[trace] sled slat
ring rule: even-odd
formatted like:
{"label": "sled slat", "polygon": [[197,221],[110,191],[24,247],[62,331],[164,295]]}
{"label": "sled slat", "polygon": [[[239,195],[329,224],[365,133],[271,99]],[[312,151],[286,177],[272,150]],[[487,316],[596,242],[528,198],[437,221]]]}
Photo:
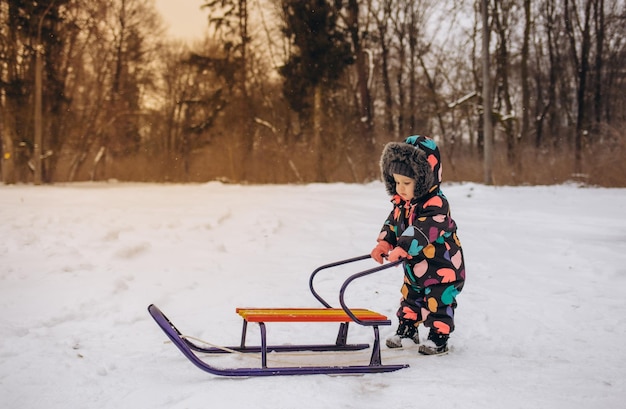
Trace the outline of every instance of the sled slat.
{"label": "sled slat", "polygon": [[[349,322],[354,321],[346,313],[343,309],[337,308],[237,308],[236,312],[248,322]],[[359,319],[365,321],[388,321],[387,317],[379,313],[366,309],[351,309],[352,313]]]}

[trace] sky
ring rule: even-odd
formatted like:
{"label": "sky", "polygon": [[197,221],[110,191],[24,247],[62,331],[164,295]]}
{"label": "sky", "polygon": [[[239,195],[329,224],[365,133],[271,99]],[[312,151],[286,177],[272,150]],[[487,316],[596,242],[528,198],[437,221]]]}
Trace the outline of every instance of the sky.
{"label": "sky", "polygon": [[169,27],[168,31],[171,37],[191,41],[201,38],[206,26],[206,13],[199,8],[205,2],[202,0],[155,0],[157,9],[161,14],[165,22]]}

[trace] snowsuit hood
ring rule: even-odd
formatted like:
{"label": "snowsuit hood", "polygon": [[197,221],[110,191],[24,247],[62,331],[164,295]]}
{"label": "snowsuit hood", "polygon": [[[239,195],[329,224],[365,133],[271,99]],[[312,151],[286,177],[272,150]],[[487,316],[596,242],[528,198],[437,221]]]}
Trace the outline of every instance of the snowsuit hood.
{"label": "snowsuit hood", "polygon": [[420,198],[429,193],[438,192],[441,181],[441,165],[439,149],[432,138],[425,136],[414,135],[406,138],[404,142],[391,142],[384,146],[380,161],[380,165],[382,177],[387,193],[392,196],[397,195],[393,173],[399,172],[405,176],[411,177],[416,180],[414,195],[415,198]]}

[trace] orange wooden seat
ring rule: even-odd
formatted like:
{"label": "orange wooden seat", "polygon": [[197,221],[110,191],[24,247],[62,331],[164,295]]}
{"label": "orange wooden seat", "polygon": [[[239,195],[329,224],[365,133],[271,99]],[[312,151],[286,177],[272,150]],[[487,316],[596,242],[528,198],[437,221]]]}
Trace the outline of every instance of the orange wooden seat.
{"label": "orange wooden seat", "polygon": [[[353,321],[342,308],[237,308],[236,311],[242,318],[249,322],[349,322]],[[379,313],[365,309],[351,309],[352,313],[360,320],[365,321],[386,321],[387,317]]]}

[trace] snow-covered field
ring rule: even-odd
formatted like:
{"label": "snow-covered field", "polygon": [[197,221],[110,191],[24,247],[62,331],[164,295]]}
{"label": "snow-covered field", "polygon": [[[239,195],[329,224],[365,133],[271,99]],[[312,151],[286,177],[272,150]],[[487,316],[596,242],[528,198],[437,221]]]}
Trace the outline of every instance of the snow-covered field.
{"label": "snow-covered field", "polygon": [[[241,322],[233,310],[238,306],[308,307],[318,305],[307,289],[309,273],[320,264],[369,253],[390,207],[382,184],[353,185],[247,186],[217,184],[169,185],[115,183],[82,183],[52,186],[0,186],[0,407],[14,409],[155,408],[428,408],[622,408],[626,394],[626,189],[581,188],[574,185],[535,187],[490,187],[474,184],[444,185],[465,251],[468,279],[457,309],[457,330],[451,338],[451,354],[439,357],[420,357],[414,345],[401,350],[383,349],[383,363],[410,363],[410,368],[391,373],[356,376],[305,376],[234,379],[217,377],[198,370],[167,340],[145,309],[151,303],[157,304],[184,333],[221,345],[238,344]],[[398,302],[402,269],[391,268],[352,284],[348,304],[373,309],[393,317]],[[334,342],[337,324],[267,324],[271,343]],[[272,356],[273,362],[368,363],[369,351],[358,353]],[[346,275],[376,265],[370,259],[350,268],[319,275],[319,289],[332,302]],[[206,357],[221,366],[258,366],[258,356]],[[351,341],[371,342],[371,329],[352,326]],[[259,329],[251,325],[249,340],[257,340]],[[385,337],[393,328],[382,328]]]}

